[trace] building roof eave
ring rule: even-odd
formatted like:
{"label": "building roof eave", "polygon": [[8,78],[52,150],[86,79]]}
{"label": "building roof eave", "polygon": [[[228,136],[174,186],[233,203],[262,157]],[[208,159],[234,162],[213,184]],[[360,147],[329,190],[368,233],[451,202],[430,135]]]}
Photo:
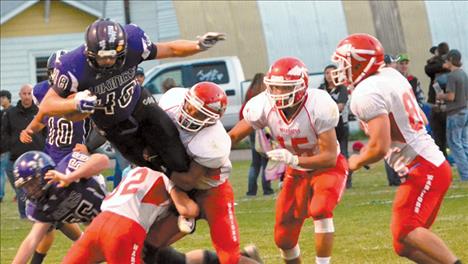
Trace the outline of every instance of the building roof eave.
{"label": "building roof eave", "polygon": [[100,11],[86,5],[82,3],[79,2],[81,1],[66,0],[62,0],[62,2],[79,9],[81,10],[97,17],[102,17],[103,13],[102,10]]}
{"label": "building roof eave", "polygon": [[20,5],[16,8],[6,14],[1,17],[0,21],[0,25],[2,25],[26,9],[40,1],[38,0],[30,0],[32,1],[27,1]]}

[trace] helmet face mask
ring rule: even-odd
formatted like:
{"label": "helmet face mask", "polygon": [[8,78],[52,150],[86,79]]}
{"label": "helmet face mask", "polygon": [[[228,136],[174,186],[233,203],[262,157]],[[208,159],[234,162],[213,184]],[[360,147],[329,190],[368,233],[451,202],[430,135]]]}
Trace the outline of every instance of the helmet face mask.
{"label": "helmet face mask", "polygon": [[308,87],[308,75],[307,70],[303,62],[296,58],[290,57],[286,57],[280,59],[273,63],[268,72],[264,78],[264,83],[267,87],[266,92],[272,103],[276,108],[281,109],[292,107],[299,104],[305,99],[306,91]]}
{"label": "helmet face mask", "polygon": [[38,200],[42,198],[48,186],[44,178],[45,173],[49,170],[54,168],[55,164],[53,160],[46,154],[42,152],[38,151],[29,151],[20,156],[15,162],[14,167],[15,187],[22,188],[25,192],[28,199],[34,200]]}
{"label": "helmet face mask", "polygon": [[214,83],[206,82],[195,84],[185,95],[184,102],[179,108],[179,113],[176,119],[177,123],[184,129],[190,132],[196,132],[205,127],[213,125],[221,118],[225,111],[227,104],[227,97],[223,89]]}

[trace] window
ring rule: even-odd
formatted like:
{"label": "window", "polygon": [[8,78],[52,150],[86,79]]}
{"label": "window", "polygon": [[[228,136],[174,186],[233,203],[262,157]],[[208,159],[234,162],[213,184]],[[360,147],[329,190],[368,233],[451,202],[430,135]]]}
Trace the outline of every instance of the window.
{"label": "window", "polygon": [[47,70],[47,65],[48,57],[36,57],[36,79],[37,83],[48,79]]}
{"label": "window", "polygon": [[226,63],[221,61],[222,62],[217,62],[197,64],[193,65],[191,72],[193,77],[193,78],[190,80],[194,82],[188,85],[191,86],[199,82],[208,81],[213,82],[217,84],[225,84],[229,82],[229,75],[227,70]]}
{"label": "window", "polygon": [[164,92],[162,87],[163,87],[164,80],[165,81],[170,78],[174,80],[176,85],[176,87],[181,87],[182,81],[182,71],[180,67],[175,67],[177,68],[170,68],[160,73],[154,78],[146,83],[144,86],[147,89],[152,93],[150,94],[163,94]]}

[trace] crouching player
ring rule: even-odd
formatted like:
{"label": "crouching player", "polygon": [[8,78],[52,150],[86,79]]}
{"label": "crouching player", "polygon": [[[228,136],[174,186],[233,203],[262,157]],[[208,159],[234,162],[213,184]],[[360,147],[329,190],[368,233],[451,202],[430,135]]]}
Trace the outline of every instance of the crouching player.
{"label": "crouching player", "polygon": [[[90,156],[75,152],[71,153],[63,158],[56,166],[53,160],[47,154],[37,151],[29,151],[20,156],[14,164],[15,184],[18,188],[23,188],[29,201],[26,211],[28,218],[34,221],[33,227],[19,248],[12,263],[26,263],[39,243],[50,229],[54,227],[61,229],[62,223],[69,223],[90,222],[100,211],[100,207],[106,193],[102,182],[95,176],[105,169],[109,167],[109,159],[103,154],[94,154]],[[66,174],[72,181],[66,188],[63,184],[47,183],[46,175],[52,173]],[[69,235],[66,230],[61,230],[73,240],[80,238],[75,235]]]}
{"label": "crouching player", "polygon": [[95,263],[105,261],[109,263],[141,263],[141,253],[144,241],[151,224],[158,219],[166,217],[173,202],[179,214],[185,217],[192,218],[198,216],[199,210],[197,205],[188,197],[186,193],[180,190],[162,173],[143,167],[138,167],[131,170],[127,176],[111,194],[102,203],[102,213],[96,217],[80,239],[71,247],[62,263]]}
{"label": "crouching player", "polygon": [[311,216],[314,220],[315,231],[316,263],[321,264],[329,263],[332,251],[334,230],[333,217],[333,211],[341,197],[345,184],[347,172],[347,166],[345,158],[337,153],[339,149],[334,129],[338,122],[339,114],[337,106],[326,92],[316,89],[308,89],[308,76],[306,67],[298,58],[286,57],[275,62],[270,68],[264,79],[267,90],[252,98],[246,105],[243,112],[244,118],[229,133],[234,143],[248,135],[255,129],[269,127],[274,138],[279,142],[282,148],[271,150],[267,154],[271,162],[281,162],[287,164],[283,186],[277,200],[276,209],[276,220],[274,234],[276,245],[280,248],[282,257],[286,263],[300,263],[300,249],[298,244],[299,234],[305,219]]}

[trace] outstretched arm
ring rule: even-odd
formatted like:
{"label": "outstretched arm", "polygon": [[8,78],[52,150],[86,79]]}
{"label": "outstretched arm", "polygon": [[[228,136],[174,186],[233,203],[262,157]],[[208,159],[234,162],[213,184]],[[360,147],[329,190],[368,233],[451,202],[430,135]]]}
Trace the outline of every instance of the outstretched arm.
{"label": "outstretched arm", "polygon": [[33,253],[35,249],[39,243],[45,235],[52,224],[46,223],[37,222],[34,223],[30,232],[27,236],[23,241],[20,246],[12,263],[15,264],[26,264]]}
{"label": "outstretched arm", "polygon": [[155,59],[160,59],[174,57],[182,57],[189,56],[208,49],[214,46],[218,41],[227,39],[226,38],[225,34],[221,33],[213,32],[209,32],[200,37],[196,41],[182,40],[178,40],[167,42],[159,43],[155,43],[157,49],[157,53]]}
{"label": "outstretched arm", "polygon": [[89,178],[96,175],[100,173],[105,169],[109,168],[109,158],[103,154],[97,153],[91,155],[89,159],[77,169],[69,174],[66,175],[55,170],[49,170],[45,175],[45,179],[50,180],[50,182],[58,182],[60,187],[66,187],[71,183],[82,178]]}
{"label": "outstretched arm", "polygon": [[233,145],[237,143],[244,138],[250,134],[254,131],[253,127],[244,119],[240,121],[228,132],[228,134],[231,138],[232,144]]}

